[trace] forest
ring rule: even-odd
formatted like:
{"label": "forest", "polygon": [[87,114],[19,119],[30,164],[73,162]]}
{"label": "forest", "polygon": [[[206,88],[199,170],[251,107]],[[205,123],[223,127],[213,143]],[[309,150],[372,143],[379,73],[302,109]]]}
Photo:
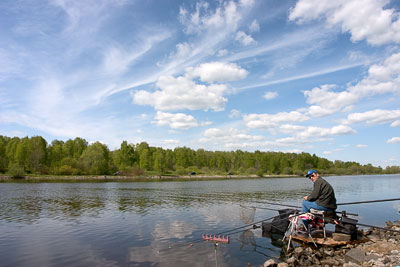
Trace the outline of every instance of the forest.
{"label": "forest", "polygon": [[202,149],[193,150],[187,147],[178,147],[174,149],[164,149],[160,147],[153,147],[145,142],[137,144],[131,144],[126,141],[122,142],[119,149],[112,151],[104,144],[100,142],[89,143],[84,139],[78,137],[67,141],[53,140],[50,144],[41,136],[26,137],[25,138],[0,136],[0,173],[6,174],[12,177],[22,177],[26,175],[70,175],[74,176],[83,175],[154,176],[168,175],[173,176],[178,175],[256,175],[260,176],[269,175],[297,175],[302,176],[309,168],[314,168],[323,174],[343,175],[358,174],[387,174],[400,173],[400,166],[389,166],[385,168],[377,167],[370,164],[362,165],[356,162],[345,162],[338,160],[333,161],[306,153],[261,152],[263,151],[248,152],[239,150],[233,151],[209,151]]}

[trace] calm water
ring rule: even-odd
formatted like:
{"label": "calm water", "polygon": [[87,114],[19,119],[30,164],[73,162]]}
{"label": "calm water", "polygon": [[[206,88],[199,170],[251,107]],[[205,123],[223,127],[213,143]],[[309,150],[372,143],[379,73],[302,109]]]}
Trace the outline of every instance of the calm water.
{"label": "calm water", "polygon": [[[276,202],[300,206],[302,197],[310,192],[313,183],[304,178],[223,180],[180,182],[84,183],[0,183],[0,266],[217,266],[246,266],[249,261],[256,267],[271,257],[279,257],[281,251],[269,238],[261,237],[261,229],[242,231],[230,235],[231,243],[227,245],[219,245],[216,251],[212,243],[200,242],[191,245],[179,245],[198,240],[202,234],[218,233],[245,225],[242,206],[251,206],[277,208],[261,202]],[[400,198],[400,174],[389,176],[347,176],[326,178],[335,188],[338,203],[355,201],[394,198]],[[338,208],[359,214],[359,222],[383,226],[386,220],[399,220],[400,201],[393,202],[346,206]],[[254,222],[276,215],[276,212],[257,208],[255,212]]]}

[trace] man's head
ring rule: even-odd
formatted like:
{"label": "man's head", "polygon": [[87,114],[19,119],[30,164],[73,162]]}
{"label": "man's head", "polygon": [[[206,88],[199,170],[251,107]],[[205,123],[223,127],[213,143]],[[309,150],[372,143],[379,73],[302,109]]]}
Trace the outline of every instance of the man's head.
{"label": "man's head", "polygon": [[310,169],[307,174],[306,177],[312,180],[313,181],[315,181],[318,177],[318,172],[316,170]]}

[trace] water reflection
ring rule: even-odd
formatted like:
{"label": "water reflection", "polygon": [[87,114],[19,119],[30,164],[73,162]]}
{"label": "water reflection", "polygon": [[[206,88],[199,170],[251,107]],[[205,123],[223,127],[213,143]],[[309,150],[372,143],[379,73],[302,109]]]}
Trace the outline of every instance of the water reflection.
{"label": "water reflection", "polygon": [[[216,252],[213,244],[204,242],[194,242],[203,234],[217,233],[232,229],[252,221],[258,221],[276,215],[276,211],[256,208],[246,222],[240,211],[242,206],[256,206],[274,208],[280,208],[265,203],[276,202],[300,206],[302,197],[310,192],[312,185],[306,178],[287,179],[279,179],[220,180],[212,181],[139,183],[45,183],[41,184],[7,183],[0,184],[0,257],[4,266],[80,266],[85,265],[108,266],[214,266],[217,260],[219,266],[245,266],[249,261],[254,265],[260,264],[270,257],[280,257],[280,239],[273,237],[262,237],[260,229],[240,231],[230,237],[232,241],[229,245],[220,245]],[[335,189],[338,202],[348,202],[361,200],[399,197],[400,176],[326,177]],[[398,220],[400,204],[396,202],[340,207],[350,212],[360,213],[359,221],[368,224],[383,225],[386,220]],[[178,244],[187,244],[161,253],[156,252]]]}

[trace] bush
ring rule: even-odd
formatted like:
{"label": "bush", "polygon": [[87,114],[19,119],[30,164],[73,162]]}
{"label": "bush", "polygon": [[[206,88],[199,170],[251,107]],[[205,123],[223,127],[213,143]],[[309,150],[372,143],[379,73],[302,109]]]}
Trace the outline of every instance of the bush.
{"label": "bush", "polygon": [[71,166],[67,165],[63,165],[56,170],[56,174],[61,175],[77,175],[81,172],[79,170]]}
{"label": "bush", "polygon": [[128,167],[123,170],[118,172],[118,175],[125,176],[142,176],[146,173],[145,172],[144,170],[140,168],[135,166],[136,167]]}
{"label": "bush", "polygon": [[256,174],[257,174],[258,177],[263,177],[264,173],[265,172],[261,169],[259,169]]}
{"label": "bush", "polygon": [[9,174],[11,178],[21,178],[25,177],[25,172],[23,167],[22,167],[18,164],[14,164],[9,168],[8,173]]}

